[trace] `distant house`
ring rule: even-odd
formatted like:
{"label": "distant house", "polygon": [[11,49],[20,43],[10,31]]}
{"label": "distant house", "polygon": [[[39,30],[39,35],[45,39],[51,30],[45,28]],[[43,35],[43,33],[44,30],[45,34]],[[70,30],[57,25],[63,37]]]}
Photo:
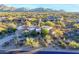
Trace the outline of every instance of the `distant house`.
{"label": "distant house", "polygon": [[56,16],[48,16],[48,17],[43,19],[43,21],[54,21],[54,22],[58,20],[63,20],[63,17],[59,16],[54,17]]}
{"label": "distant house", "polygon": [[17,30],[21,30],[24,29],[24,25],[22,26],[17,27]]}
{"label": "distant house", "polygon": [[[41,30],[41,28],[37,26],[30,26],[28,27],[24,25],[17,27],[17,30],[21,30],[19,31],[24,30],[30,31],[35,30],[37,31],[35,32],[40,32]],[[42,26],[42,28],[44,28],[48,30],[51,30],[53,28],[49,26]]]}
{"label": "distant house", "polygon": [[77,29],[73,31],[77,34],[75,35],[79,35],[79,29]]}
{"label": "distant house", "polygon": [[54,16],[48,16],[47,18],[43,18],[42,21],[55,21],[56,20]]}
{"label": "distant house", "polygon": [[2,22],[6,22],[6,18],[8,17],[0,17],[0,21]]}
{"label": "distant house", "polygon": [[76,22],[77,23],[79,23],[79,18],[76,18],[69,17],[65,18],[68,20],[72,20]]}
{"label": "distant house", "polygon": [[51,30],[53,28],[49,26],[42,26],[42,28],[49,30]]}
{"label": "distant house", "polygon": [[57,20],[61,20],[61,21],[65,19],[61,16],[57,16],[56,18]]}
{"label": "distant house", "polygon": [[14,21],[18,23],[23,23],[27,20],[24,18],[16,18],[12,21]]}
{"label": "distant house", "polygon": [[50,21],[55,21],[57,19],[53,16],[49,16],[46,18]]}
{"label": "distant house", "polygon": [[73,31],[68,31],[70,32],[66,32],[63,34],[69,38],[73,38],[75,36],[75,32]]}

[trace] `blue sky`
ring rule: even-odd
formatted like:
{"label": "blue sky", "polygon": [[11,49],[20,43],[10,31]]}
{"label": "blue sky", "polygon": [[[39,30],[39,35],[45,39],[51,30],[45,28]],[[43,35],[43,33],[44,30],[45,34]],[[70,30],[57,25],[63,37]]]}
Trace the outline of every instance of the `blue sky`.
{"label": "blue sky", "polygon": [[6,4],[7,6],[11,6],[19,8],[21,7],[30,8],[37,8],[41,7],[46,8],[50,8],[55,10],[59,10],[62,9],[66,11],[73,12],[79,12],[79,4]]}

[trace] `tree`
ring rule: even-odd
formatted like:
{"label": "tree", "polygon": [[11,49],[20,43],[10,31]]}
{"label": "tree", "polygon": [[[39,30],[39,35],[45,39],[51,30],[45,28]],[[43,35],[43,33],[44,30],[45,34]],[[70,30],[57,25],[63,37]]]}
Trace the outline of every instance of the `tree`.
{"label": "tree", "polygon": [[25,21],[25,25],[27,26],[31,26],[31,22],[29,21]]}
{"label": "tree", "polygon": [[10,17],[7,18],[7,20],[12,21],[14,18],[10,16]]}
{"label": "tree", "polygon": [[27,37],[27,35],[28,37],[30,33],[28,32],[30,31],[23,31],[23,36]]}
{"label": "tree", "polygon": [[63,23],[65,22],[59,21],[56,22],[63,27],[67,26]]}
{"label": "tree", "polygon": [[62,41],[64,40],[60,40],[59,42],[61,47],[64,48],[68,47],[66,46],[68,45],[64,42]]}
{"label": "tree", "polygon": [[69,47],[74,48],[79,48],[79,43],[75,42],[76,41],[72,41],[69,43]]}
{"label": "tree", "polygon": [[63,31],[62,31],[58,29],[57,28],[54,32],[55,36],[58,37],[62,37],[63,35]]}
{"label": "tree", "polygon": [[39,47],[39,44],[38,40],[36,40],[32,38],[27,38],[25,42],[25,45],[28,46],[35,47]]}
{"label": "tree", "polygon": [[48,21],[44,24],[52,27],[56,26],[55,25],[53,22],[49,21]]}
{"label": "tree", "polygon": [[31,33],[32,36],[37,36],[37,34],[36,30],[32,30]]}
{"label": "tree", "polygon": [[32,24],[33,23],[36,22],[37,19],[35,18],[33,18],[30,20]]}
{"label": "tree", "polygon": [[46,35],[44,39],[45,39],[46,43],[50,44],[53,40],[50,35]]}
{"label": "tree", "polygon": [[44,29],[42,27],[41,31],[41,35],[44,36],[48,35],[49,31],[50,30]]}
{"label": "tree", "polygon": [[45,25],[45,22],[41,22],[40,25],[41,26]]}
{"label": "tree", "polygon": [[79,24],[75,24],[72,26],[75,26],[75,28],[79,28]]}

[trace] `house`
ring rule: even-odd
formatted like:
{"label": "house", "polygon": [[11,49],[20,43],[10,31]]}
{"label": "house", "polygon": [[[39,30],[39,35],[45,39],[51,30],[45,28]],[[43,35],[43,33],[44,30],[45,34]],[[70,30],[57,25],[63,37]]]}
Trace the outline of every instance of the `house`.
{"label": "house", "polygon": [[15,22],[19,23],[23,23],[27,20],[24,18],[16,18],[12,21]]}
{"label": "house", "polygon": [[58,20],[62,20],[60,21],[64,20],[64,17],[62,16],[57,16],[56,19]]}
{"label": "house", "polygon": [[26,26],[24,25],[17,27],[17,30],[25,30],[26,28]]}
{"label": "house", "polygon": [[56,20],[54,16],[48,16],[47,18],[43,18],[42,21],[55,21]]}
{"label": "house", "polygon": [[[24,25],[17,27],[17,30],[22,31],[20,30],[25,30],[29,31],[36,30],[36,32],[40,32],[41,30],[41,28],[37,26],[27,26]],[[51,30],[53,28],[49,26],[42,26],[42,28],[44,28],[48,30]]]}
{"label": "house", "polygon": [[79,35],[79,29],[77,29],[73,31],[76,33],[74,34]]}
{"label": "house", "polygon": [[50,21],[55,21],[57,19],[53,16],[49,16],[46,18]]}
{"label": "house", "polygon": [[54,22],[59,20],[63,20],[64,18],[60,16],[55,16],[57,17],[53,16],[49,16],[46,18],[41,19],[44,21],[53,21]]}
{"label": "house", "polygon": [[6,18],[8,17],[0,17],[0,22],[6,22]]}
{"label": "house", "polygon": [[49,26],[42,26],[42,28],[49,30],[51,30],[53,28]]}
{"label": "house", "polygon": [[77,18],[67,17],[66,19],[71,21],[75,21],[73,22],[79,23],[79,18]]}
{"label": "house", "polygon": [[70,31],[66,32],[63,34],[69,38],[73,38],[75,36],[75,32],[73,31]]}

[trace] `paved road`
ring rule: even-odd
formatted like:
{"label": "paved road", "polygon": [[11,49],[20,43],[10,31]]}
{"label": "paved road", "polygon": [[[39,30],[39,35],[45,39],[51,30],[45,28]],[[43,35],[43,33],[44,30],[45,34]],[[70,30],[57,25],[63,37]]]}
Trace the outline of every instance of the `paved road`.
{"label": "paved road", "polygon": [[2,39],[0,39],[0,46],[6,42],[12,40],[12,38],[16,35],[11,35],[9,36],[8,36]]}
{"label": "paved road", "polygon": [[19,34],[17,30],[15,33],[15,34],[12,34],[2,39],[0,39],[0,46],[6,42],[11,41],[9,40],[13,40],[11,39],[15,36],[16,33],[19,37]]}

